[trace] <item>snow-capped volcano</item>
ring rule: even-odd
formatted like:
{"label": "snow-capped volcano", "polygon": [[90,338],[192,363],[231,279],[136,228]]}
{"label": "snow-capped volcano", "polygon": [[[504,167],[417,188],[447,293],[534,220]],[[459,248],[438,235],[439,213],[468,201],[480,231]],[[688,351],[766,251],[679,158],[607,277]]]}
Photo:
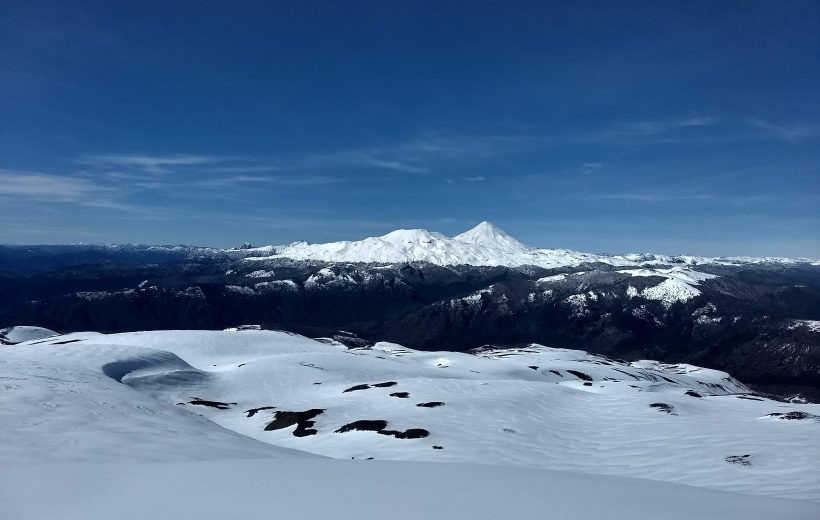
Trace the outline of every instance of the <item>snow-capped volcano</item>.
{"label": "snow-capped volcano", "polygon": [[298,242],[285,246],[258,249],[259,253],[268,252],[273,254],[264,258],[288,258],[296,260],[311,260],[335,262],[390,263],[403,262],[426,262],[438,265],[509,266],[533,265],[547,267],[554,267],[578,265],[585,262],[601,262],[616,265],[634,265],[632,261],[621,258],[574,252],[560,249],[536,249],[525,245],[492,224],[486,221],[465,232],[452,237],[422,229],[398,230],[379,237],[371,237],[358,241],[347,241],[318,244]]}
{"label": "snow-capped volcano", "polygon": [[483,221],[472,229],[452,237],[422,229],[400,229],[378,237],[371,237],[356,241],[344,241],[319,244],[313,244],[301,241],[282,246],[269,246],[245,250],[251,260],[281,258],[316,261],[358,263],[380,263],[385,264],[415,262],[425,262],[437,265],[505,266],[514,267],[527,265],[547,268],[568,267],[591,263],[599,263],[617,266],[722,264],[728,265],[768,263],[786,263],[817,262],[810,259],[730,257],[713,258],[697,256],[674,256],[643,253],[639,254],[610,255],[579,252],[563,249],[533,248],[522,243],[491,223]]}
{"label": "snow-capped volcano", "polygon": [[526,252],[529,248],[496,226],[486,221],[483,221],[473,228],[465,232],[455,236],[453,240],[485,247],[513,252]]}

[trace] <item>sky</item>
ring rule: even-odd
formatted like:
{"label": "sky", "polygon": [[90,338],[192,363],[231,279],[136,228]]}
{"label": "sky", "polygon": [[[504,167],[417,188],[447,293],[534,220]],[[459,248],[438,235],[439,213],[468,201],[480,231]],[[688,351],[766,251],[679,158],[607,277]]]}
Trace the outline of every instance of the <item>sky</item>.
{"label": "sky", "polygon": [[813,1],[630,1],[626,2],[432,1],[224,1],[132,2],[0,0],[0,243],[151,243],[223,246],[360,239],[402,228],[424,228],[453,235],[487,219],[531,246],[615,253],[642,251],[674,254],[820,256],[820,3]]}

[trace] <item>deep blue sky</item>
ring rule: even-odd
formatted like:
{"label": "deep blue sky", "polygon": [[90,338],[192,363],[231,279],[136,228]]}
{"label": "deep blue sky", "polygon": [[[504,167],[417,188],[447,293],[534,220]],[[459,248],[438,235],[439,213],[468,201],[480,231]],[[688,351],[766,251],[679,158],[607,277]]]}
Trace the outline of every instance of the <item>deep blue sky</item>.
{"label": "deep blue sky", "polygon": [[0,243],[136,242],[217,245],[355,239],[400,228],[423,227],[453,235],[487,219],[531,245],[611,252],[644,251],[675,253],[820,256],[820,2],[812,1],[555,2],[295,2],[60,2],[0,0]]}

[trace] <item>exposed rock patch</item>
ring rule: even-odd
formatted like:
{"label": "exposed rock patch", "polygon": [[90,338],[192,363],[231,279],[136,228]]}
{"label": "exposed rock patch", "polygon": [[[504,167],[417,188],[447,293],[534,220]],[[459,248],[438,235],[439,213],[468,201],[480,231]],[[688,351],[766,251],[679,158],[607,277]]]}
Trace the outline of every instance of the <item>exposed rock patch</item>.
{"label": "exposed rock patch", "polygon": [[664,403],[653,403],[649,405],[649,406],[671,415],[679,415],[675,411],[674,406]]}
{"label": "exposed rock patch", "polygon": [[570,369],[566,371],[568,372],[582,380],[587,381],[591,381],[594,379],[590,376],[582,372]]}
{"label": "exposed rock patch", "polygon": [[351,387],[344,390],[343,393],[353,392],[354,391],[365,390],[371,388],[385,388],[394,386],[398,384],[397,382],[393,381],[386,382],[371,384],[362,384]]}
{"label": "exposed rock patch", "polygon": [[343,393],[353,392],[354,391],[365,390],[370,388],[370,385],[366,384],[359,384],[361,385],[356,385],[352,387],[348,388],[343,391]]}
{"label": "exposed rock patch", "polygon": [[352,431],[374,431],[382,435],[393,436],[398,439],[414,439],[429,437],[429,431],[421,428],[412,428],[404,431],[392,430],[387,430],[388,421],[383,420],[359,420],[343,425],[333,433],[346,433]]}
{"label": "exposed rock patch", "polygon": [[344,433],[352,431],[374,431],[379,432],[385,429],[388,423],[384,420],[358,420],[351,423],[345,424],[333,433]]}
{"label": "exposed rock patch", "polygon": [[312,428],[315,423],[314,418],[325,411],[323,409],[310,409],[310,410],[298,412],[290,411],[276,411],[274,420],[265,426],[265,431],[272,431],[287,428],[291,426],[296,425],[293,435],[297,437],[303,437],[317,434],[317,430]]}
{"label": "exposed rock patch", "polygon": [[419,428],[411,428],[402,432],[394,430],[382,430],[377,433],[384,435],[391,435],[398,439],[413,439],[424,438],[429,436],[429,431],[425,429]]}
{"label": "exposed rock patch", "polygon": [[728,463],[732,464],[736,464],[744,466],[752,466],[751,457],[750,453],[743,455],[737,455],[727,456],[724,460]]}
{"label": "exposed rock patch", "polygon": [[774,418],[781,420],[800,420],[811,419],[820,420],[820,416],[800,411],[793,411],[785,413],[771,413],[766,416]]}
{"label": "exposed rock patch", "polygon": [[205,400],[200,398],[194,397],[188,404],[195,405],[200,405],[215,408],[222,410],[229,409],[231,405],[235,405],[238,403],[228,403],[215,401]]}
{"label": "exposed rock patch", "polygon": [[246,413],[248,418],[253,417],[257,412],[265,410],[274,409],[277,407],[271,406],[262,406],[264,407],[255,408],[247,410],[244,412]]}
{"label": "exposed rock patch", "polygon": [[737,398],[746,400],[763,401],[764,399],[756,397],[749,396],[743,395],[738,395]]}

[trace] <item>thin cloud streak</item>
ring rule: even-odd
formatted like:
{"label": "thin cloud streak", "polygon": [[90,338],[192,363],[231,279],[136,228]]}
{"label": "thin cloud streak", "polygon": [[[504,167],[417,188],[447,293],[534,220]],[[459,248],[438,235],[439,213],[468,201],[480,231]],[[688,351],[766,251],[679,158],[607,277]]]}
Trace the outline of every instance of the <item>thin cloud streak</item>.
{"label": "thin cloud streak", "polygon": [[133,155],[104,154],[100,155],[86,155],[80,158],[79,163],[98,168],[114,168],[119,167],[141,171],[153,174],[161,174],[173,172],[173,167],[186,166],[197,166],[222,163],[239,160],[243,158],[206,155],[177,154],[173,155]]}
{"label": "thin cloud streak", "polygon": [[307,186],[338,183],[344,180],[325,176],[252,176],[238,175],[240,176],[225,177],[200,181],[184,185],[191,186],[209,188],[215,188],[234,187],[246,185],[295,186]]}
{"label": "thin cloud streak", "polygon": [[819,136],[818,128],[805,125],[788,125],[776,124],[760,119],[747,119],[747,123],[755,127],[762,129],[779,138],[792,142]]}
{"label": "thin cloud streak", "polygon": [[89,177],[58,175],[39,172],[19,171],[0,169],[0,199],[6,207],[17,207],[43,203],[60,204],[92,209],[109,210],[139,215],[141,219],[170,219],[172,211],[167,208],[130,203],[124,200],[125,192],[117,186],[99,184]]}
{"label": "thin cloud streak", "polygon": [[636,121],[617,123],[608,129],[609,132],[640,136],[653,136],[684,128],[695,127],[705,127],[717,124],[719,121],[716,117],[708,116],[698,116],[682,119],[659,120],[647,121]]}
{"label": "thin cloud streak", "polygon": [[92,199],[113,194],[113,190],[99,186],[87,179],[60,175],[53,175],[39,172],[15,171],[0,169],[0,197],[26,198],[35,200],[80,203],[85,203]]}
{"label": "thin cloud streak", "polygon": [[[121,168],[155,175],[195,171],[202,174],[244,174],[314,170],[377,170],[418,175],[429,175],[446,163],[462,163],[504,156],[548,146],[598,145],[603,146],[645,146],[684,143],[692,141],[752,140],[759,137],[723,132],[694,135],[690,132],[683,134],[680,130],[714,127],[723,121],[713,115],[698,115],[690,117],[631,121],[617,121],[584,129],[572,128],[543,132],[530,132],[507,134],[473,134],[426,130],[406,139],[379,146],[360,147],[324,152],[313,152],[278,157],[201,155],[180,153],[167,155],[151,154],[91,154],[80,157],[79,163],[101,170]],[[802,127],[787,127],[750,119],[748,124],[769,130],[781,138],[794,140],[814,135],[810,129]],[[588,173],[600,169],[600,163],[590,162],[583,164],[580,171]]]}

